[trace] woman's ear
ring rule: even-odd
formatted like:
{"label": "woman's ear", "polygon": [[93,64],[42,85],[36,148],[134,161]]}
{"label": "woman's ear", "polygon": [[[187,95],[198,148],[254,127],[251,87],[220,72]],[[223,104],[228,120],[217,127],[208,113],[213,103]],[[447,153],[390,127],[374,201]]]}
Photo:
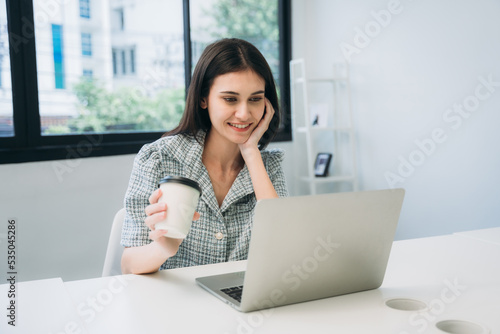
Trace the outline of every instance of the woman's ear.
{"label": "woman's ear", "polygon": [[203,109],[207,109],[208,105],[207,103],[207,99],[205,98],[201,98],[200,103],[200,107]]}

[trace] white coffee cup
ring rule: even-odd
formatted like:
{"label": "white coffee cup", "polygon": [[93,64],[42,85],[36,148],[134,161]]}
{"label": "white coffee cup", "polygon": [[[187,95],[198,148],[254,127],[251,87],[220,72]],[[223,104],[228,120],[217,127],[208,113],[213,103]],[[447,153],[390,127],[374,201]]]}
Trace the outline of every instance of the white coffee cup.
{"label": "white coffee cup", "polygon": [[186,237],[190,229],[193,218],[201,193],[201,189],[197,182],[187,178],[176,176],[168,176],[160,180],[159,186],[162,191],[162,195],[157,202],[163,202],[167,204],[166,217],[163,221],[157,222],[154,229],[163,229],[167,230],[166,237],[182,239]]}

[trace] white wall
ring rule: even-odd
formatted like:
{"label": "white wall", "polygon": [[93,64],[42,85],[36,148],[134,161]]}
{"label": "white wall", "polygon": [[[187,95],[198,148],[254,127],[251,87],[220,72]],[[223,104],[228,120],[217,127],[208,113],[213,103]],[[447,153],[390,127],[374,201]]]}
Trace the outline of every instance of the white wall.
{"label": "white wall", "polygon": [[[133,155],[124,156],[3,165],[0,166],[0,222],[0,248],[5,255],[7,219],[16,218],[17,265],[18,277],[20,281],[54,277],[62,277],[65,281],[100,276],[102,269],[111,223],[114,215],[123,205],[123,199],[132,167]],[[6,261],[0,261],[0,269],[5,273]]]}
{"label": "white wall", "polygon": [[[441,128],[446,138],[401,184],[407,191],[397,238],[411,238],[500,225],[499,180],[500,158],[495,146],[500,140],[500,132],[494,128],[499,124],[500,87],[494,87],[495,91],[456,129],[442,119],[447,109],[473,95],[479,83],[478,78],[492,75],[493,81],[500,81],[500,44],[500,22],[496,18],[500,4],[492,0],[474,1],[401,1],[402,10],[368,45],[352,57],[353,108],[357,135],[361,185],[363,189],[389,188],[384,174],[389,171],[397,173],[400,156],[406,159],[417,154],[415,141],[430,138],[433,129]],[[134,155],[63,161],[0,165],[0,249],[6,248],[6,225],[9,218],[17,218],[18,269],[20,281],[61,276],[65,281],[100,276],[113,215],[122,205],[133,161]],[[353,44],[356,26],[362,28],[373,19],[371,12],[387,8],[387,1],[293,0],[293,53],[295,57],[304,57],[312,74],[319,73],[331,64],[331,59],[342,57],[339,45],[343,42]],[[291,195],[303,194],[302,185],[295,181],[296,161],[301,161],[298,142],[271,145],[284,148],[286,152],[285,169]],[[0,261],[0,272],[6,272],[6,261]],[[64,175],[56,167],[66,166]]]}
{"label": "white wall", "polygon": [[[500,167],[500,155],[496,144],[500,142],[500,132],[496,129],[500,123],[500,46],[497,42],[500,37],[500,3],[494,0],[466,1],[418,1],[360,0],[351,2],[332,0],[294,0],[293,5],[293,58],[305,58],[308,71],[313,76],[331,68],[332,60],[349,56],[352,78],[354,120],[357,133],[359,172],[362,190],[404,186],[407,192],[400,223],[396,238],[408,238],[449,233],[456,231],[500,225],[500,184],[498,174]],[[453,106],[464,103],[465,118],[453,111]],[[342,50],[348,44],[357,50],[351,54]],[[387,181],[387,172],[397,176],[397,181]],[[481,84],[483,80],[496,82],[491,88]],[[439,143],[430,144],[433,133]],[[419,148],[416,142],[427,143],[424,149]],[[403,168],[403,159],[413,164]],[[365,39],[359,31],[367,30]]]}

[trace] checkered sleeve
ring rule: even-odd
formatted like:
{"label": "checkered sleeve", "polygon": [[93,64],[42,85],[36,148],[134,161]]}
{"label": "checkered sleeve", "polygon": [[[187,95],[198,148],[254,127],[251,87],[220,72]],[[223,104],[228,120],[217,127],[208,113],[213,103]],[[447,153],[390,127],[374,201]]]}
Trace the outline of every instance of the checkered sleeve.
{"label": "checkered sleeve", "polygon": [[154,143],[145,145],[136,156],[124,202],[125,206],[126,212],[122,233],[121,244],[126,247],[133,247],[142,246],[151,242],[149,238],[149,230],[144,222],[146,216],[145,209],[149,204],[149,198],[153,191],[157,188],[160,177],[161,170],[161,161],[157,146]]}
{"label": "checkered sleeve", "polygon": [[263,158],[265,167],[267,171],[271,181],[279,197],[288,197],[288,191],[284,172],[282,167],[282,163],[284,159],[284,151],[280,149],[270,149],[272,150],[267,150],[262,153]]}

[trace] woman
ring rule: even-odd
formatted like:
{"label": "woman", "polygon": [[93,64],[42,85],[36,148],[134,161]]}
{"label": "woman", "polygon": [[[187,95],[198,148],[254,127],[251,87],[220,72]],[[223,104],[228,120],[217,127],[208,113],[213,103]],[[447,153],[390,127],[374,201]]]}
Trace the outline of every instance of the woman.
{"label": "woman", "polygon": [[[282,150],[264,150],[279,129],[279,109],[276,89],[270,68],[263,56],[251,43],[237,39],[223,39],[208,46],[204,51],[194,71],[187,96],[185,110],[179,125],[160,139],[143,147],[137,155],[125,199],[126,215],[122,236],[122,245],[126,247],[122,257],[122,273],[148,273],[163,269],[246,259],[248,251],[254,208],[257,200],[288,196],[282,166],[283,154]],[[183,176],[197,181],[203,190],[190,231],[184,240],[164,237],[166,230],[155,230],[155,224],[165,218],[168,209],[165,204],[157,202],[162,192],[157,188],[159,180],[168,175]]]}

